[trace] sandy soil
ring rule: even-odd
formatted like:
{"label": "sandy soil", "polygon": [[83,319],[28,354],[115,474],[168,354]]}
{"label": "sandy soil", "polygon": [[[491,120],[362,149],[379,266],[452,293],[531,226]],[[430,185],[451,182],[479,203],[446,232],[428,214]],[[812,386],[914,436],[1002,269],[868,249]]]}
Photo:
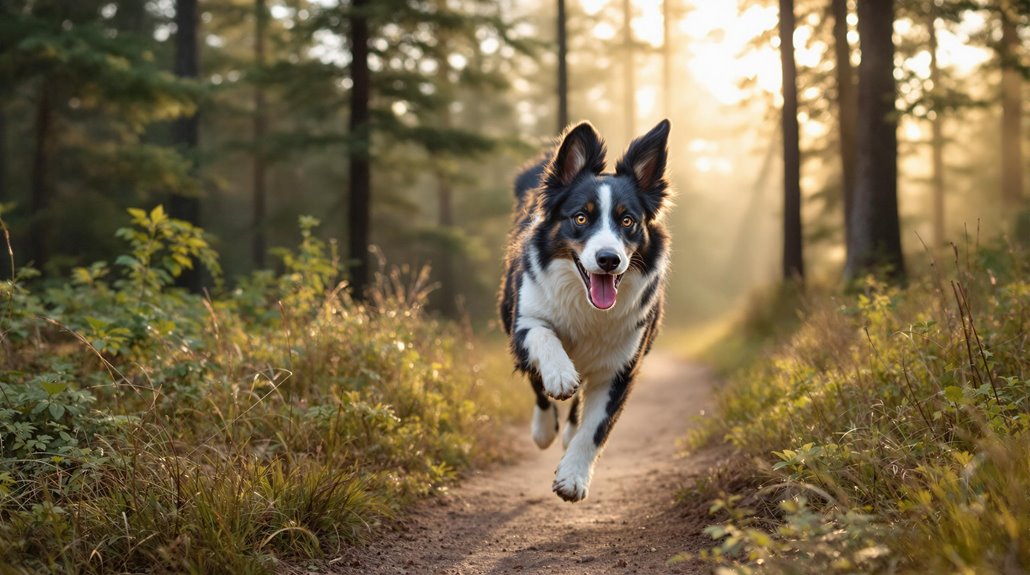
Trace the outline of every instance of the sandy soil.
{"label": "sandy soil", "polygon": [[[614,573],[702,573],[708,570],[693,562],[668,565],[666,560],[682,551],[693,551],[712,543],[701,531],[705,519],[687,517],[674,501],[675,491],[706,470],[716,456],[712,453],[678,459],[676,440],[684,436],[699,415],[711,409],[712,376],[701,368],[657,353],[646,358],[640,378],[597,466],[587,500],[573,504],[563,502],[550,490],[554,470],[561,455],[560,438],[545,452],[535,449],[527,427],[521,434],[525,452],[516,463],[473,475],[452,490],[423,504],[391,532],[371,546],[356,549],[332,561],[330,568],[338,574],[476,574],[545,573],[552,575],[578,575]],[[527,384],[527,409],[531,406]]]}

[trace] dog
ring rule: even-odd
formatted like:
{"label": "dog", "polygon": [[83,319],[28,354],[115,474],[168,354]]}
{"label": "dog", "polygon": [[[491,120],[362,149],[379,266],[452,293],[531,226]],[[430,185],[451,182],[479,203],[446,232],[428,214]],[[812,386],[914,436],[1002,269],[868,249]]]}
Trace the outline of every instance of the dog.
{"label": "dog", "polygon": [[559,416],[555,400],[573,399],[562,439],[565,452],[555,472],[552,490],[569,503],[586,498],[595,463],[627,399],[644,356],[650,351],[661,321],[670,238],[662,217],[669,205],[671,192],[666,175],[670,121],[664,120],[632,142],[616,164],[615,173],[606,173],[606,144],[590,122],[566,129],[553,153],[523,171],[515,181],[517,208],[510,234],[499,298],[500,314],[517,371],[526,374],[536,395],[531,436],[540,449],[548,448],[559,432]]}

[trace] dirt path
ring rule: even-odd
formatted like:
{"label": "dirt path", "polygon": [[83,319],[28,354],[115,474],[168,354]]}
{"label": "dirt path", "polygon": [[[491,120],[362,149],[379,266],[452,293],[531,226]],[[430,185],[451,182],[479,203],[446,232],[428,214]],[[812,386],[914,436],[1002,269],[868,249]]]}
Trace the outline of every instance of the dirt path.
{"label": "dirt path", "polygon": [[516,463],[473,476],[452,491],[419,507],[398,531],[333,563],[332,568],[340,574],[483,574],[538,573],[569,575],[612,573],[689,573],[706,572],[692,562],[668,566],[665,561],[680,551],[695,549],[711,541],[700,533],[701,523],[684,518],[672,499],[677,488],[687,484],[690,475],[703,472],[710,457],[676,458],[676,443],[694,423],[694,417],[711,408],[712,377],[702,368],[656,353],[645,359],[642,374],[597,466],[587,501],[569,505],[550,491],[554,470],[561,455],[560,439],[545,452],[533,447],[527,424],[524,434],[525,454]]}

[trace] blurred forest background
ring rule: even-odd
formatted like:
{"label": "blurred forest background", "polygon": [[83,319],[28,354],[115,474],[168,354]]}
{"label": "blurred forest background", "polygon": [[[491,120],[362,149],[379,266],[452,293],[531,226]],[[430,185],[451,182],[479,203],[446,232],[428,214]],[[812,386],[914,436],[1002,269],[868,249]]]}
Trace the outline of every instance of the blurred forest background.
{"label": "blurred forest background", "polygon": [[[617,151],[663,116],[674,121],[670,164],[679,204],[670,216],[676,242],[669,317],[684,322],[710,320],[727,311],[756,288],[801,273],[832,283],[884,263],[903,273],[902,255],[975,235],[1026,234],[1026,92],[1029,1],[1020,0],[858,2],[843,0],[749,0],[706,2],[699,0],[424,0],[0,0],[0,206],[12,236],[15,266],[32,265],[52,277],[119,252],[113,231],[128,222],[126,208],[165,204],[170,214],[205,228],[229,278],[278,266],[274,247],[296,244],[298,217],[307,213],[323,220],[318,235],[335,240],[358,288],[380,255],[392,264],[432,265],[435,310],[490,321],[511,205],[511,180],[520,165],[543,149],[567,120],[590,119]],[[197,288],[210,280],[187,272],[180,283]],[[0,274],[11,274],[5,257]]]}

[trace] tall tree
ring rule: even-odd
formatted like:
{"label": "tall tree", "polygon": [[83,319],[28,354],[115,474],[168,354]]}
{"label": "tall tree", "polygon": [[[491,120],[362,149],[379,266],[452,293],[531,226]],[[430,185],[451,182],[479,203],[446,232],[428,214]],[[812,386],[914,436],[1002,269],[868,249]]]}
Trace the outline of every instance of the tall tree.
{"label": "tall tree", "polygon": [[4,100],[0,99],[0,203],[7,201],[9,194],[7,187],[7,114]]}
{"label": "tall tree", "polygon": [[558,59],[557,66],[558,76],[557,80],[558,102],[557,133],[561,133],[569,123],[568,98],[568,78],[567,55],[568,50],[566,0],[558,0],[557,13],[557,31]]}
{"label": "tall tree", "polygon": [[369,249],[371,209],[371,168],[370,151],[371,141],[370,112],[371,80],[369,64],[369,29],[368,16],[369,0],[354,0],[350,17],[351,63],[351,103],[349,127],[354,143],[349,159],[350,174],[349,197],[349,208],[347,222],[349,235],[350,287],[352,297],[360,301],[365,299],[369,281],[370,265]]}
{"label": "tall tree", "polygon": [[895,13],[894,0],[862,0],[858,3],[859,33],[862,58],[859,66],[858,117],[864,120],[858,124],[855,193],[851,218],[852,234],[848,239],[845,278],[850,282],[866,273],[886,269],[889,279],[901,280],[905,272],[901,248],[897,190],[897,123],[893,28]]}
{"label": "tall tree", "polygon": [[265,90],[263,84],[266,61],[265,48],[268,16],[266,0],[255,0],[254,60],[258,76],[254,91],[253,144],[253,183],[252,195],[253,261],[256,268],[264,268],[267,248],[266,229],[266,187],[267,165],[264,144],[267,123]]}
{"label": "tall tree", "polygon": [[[436,273],[440,283],[440,312],[449,317],[456,317],[458,313],[457,300],[457,283],[454,273],[454,259],[452,242],[448,241],[454,234],[455,225],[454,216],[454,188],[452,182],[454,175],[448,168],[454,163],[448,158],[442,157],[433,162],[438,168],[436,173],[438,201],[438,227],[444,236],[436,264]],[[450,63],[448,46],[444,32],[438,32],[438,61],[439,85],[445,101],[440,110],[440,129],[451,130],[454,124],[451,103],[457,95],[452,78],[453,69]]]}
{"label": "tall tree", "polygon": [[1022,84],[1023,78],[1018,65],[1021,44],[1017,27],[1018,15],[1014,0],[1001,0],[1000,6],[1001,10],[1002,34],[1000,50],[1002,69],[1002,110],[1002,197],[1007,208],[1018,208],[1023,200],[1023,162],[1021,129],[1022,125]]}
{"label": "tall tree", "polygon": [[929,95],[929,117],[931,125],[932,169],[932,216],[934,245],[939,248],[945,246],[945,205],[943,116],[941,76],[938,58],[938,46],[936,5],[931,1],[928,16],[927,27],[929,35],[930,75],[931,91]]}
{"label": "tall tree", "polygon": [[783,96],[782,125],[784,173],[783,255],[782,268],[784,279],[802,279],[804,274],[802,242],[799,129],[798,117],[797,74],[793,42],[793,36],[795,27],[794,0],[779,0],[779,30]]}
{"label": "tall tree", "polygon": [[631,0],[623,0],[623,39],[624,59],[623,66],[624,108],[626,132],[625,136],[627,143],[636,136],[635,117],[636,113],[635,52],[632,24],[633,13]]}
{"label": "tall tree", "polygon": [[43,81],[40,86],[36,109],[35,125],[36,139],[33,157],[31,180],[31,193],[30,258],[37,269],[43,269],[47,262],[49,255],[48,247],[50,232],[48,228],[52,197],[51,163],[54,141],[54,111],[51,92],[52,88],[50,81]]}
{"label": "tall tree", "polygon": [[[0,90],[0,203],[4,202],[8,199],[7,180],[7,114],[6,105],[7,95]],[[6,17],[7,0],[0,0],[0,17]],[[0,264],[0,270],[4,269],[4,264]],[[0,277],[4,277],[1,273]]]}
{"label": "tall tree", "polygon": [[835,73],[837,93],[837,113],[840,153],[842,169],[842,182],[841,191],[843,199],[845,230],[845,243],[849,243],[851,225],[850,221],[855,185],[857,107],[854,82],[854,70],[851,60],[851,47],[848,40],[848,0],[832,0],[831,9],[833,20],[833,30],[835,61]]}
{"label": "tall tree", "polygon": [[[195,80],[199,77],[199,53],[198,38],[199,18],[197,0],[176,0],[175,11],[176,36],[175,45],[174,74],[180,78]],[[172,137],[175,144],[185,156],[191,159],[194,171],[197,171],[199,136],[199,112],[195,109],[191,113],[175,120],[172,127]],[[171,216],[196,225],[200,225],[200,198],[196,195],[183,193],[183,190],[173,190],[169,203]],[[199,291],[201,284],[200,268],[195,267],[184,272],[178,279],[177,284],[195,291]]]}

